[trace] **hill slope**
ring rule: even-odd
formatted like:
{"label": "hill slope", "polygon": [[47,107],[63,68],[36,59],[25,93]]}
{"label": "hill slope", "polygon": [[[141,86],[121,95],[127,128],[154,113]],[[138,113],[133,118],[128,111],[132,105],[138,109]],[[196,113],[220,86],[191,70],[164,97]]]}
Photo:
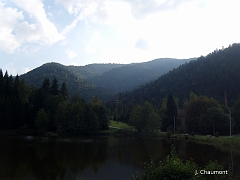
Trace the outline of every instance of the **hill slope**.
{"label": "hill slope", "polygon": [[139,86],[156,79],[174,68],[176,68],[180,65],[188,62],[191,60],[195,60],[193,59],[188,59],[182,60],[166,58],[162,58],[160,59],[156,59],[148,62],[140,63],[134,63],[123,66],[116,68],[111,69],[111,70],[104,73],[100,76],[96,76],[92,78],[91,77],[91,82],[98,86],[113,90],[115,92],[128,91]]}
{"label": "hill slope", "polygon": [[81,76],[77,75],[73,72],[72,72],[65,66],[58,63],[47,63],[27,73],[20,76],[21,79],[24,79],[27,84],[34,86],[39,87],[42,85],[44,78],[49,78],[52,82],[53,78],[57,78],[59,87],[60,87],[63,82],[65,82],[67,86],[69,93],[70,97],[76,94],[78,94],[88,100],[90,100],[91,99],[93,95],[98,95],[102,100],[106,100],[112,97],[113,93],[110,91],[100,87],[98,87],[88,82],[85,78],[81,78]]}
{"label": "hill slope", "polygon": [[128,104],[129,102],[134,103],[142,103],[147,100],[151,102],[155,107],[159,107],[161,103],[163,98],[167,97],[167,95],[171,90],[175,97],[179,98],[180,102],[180,106],[185,101],[183,100],[189,98],[190,91],[192,91],[197,95],[206,95],[214,98],[223,104],[224,98],[224,90],[227,90],[228,94],[228,101],[231,106],[235,100],[240,97],[240,44],[234,44],[223,50],[214,51],[205,57],[201,57],[196,60],[180,66],[150,83],[140,87],[128,93],[120,93],[117,98],[123,101],[123,103]]}
{"label": "hill slope", "polygon": [[57,78],[59,82],[59,87],[65,81],[71,97],[75,94],[78,94],[85,99],[90,100],[93,95],[98,95],[101,100],[106,100],[113,96],[114,93],[121,91],[125,91],[130,90],[138,86],[155,79],[175,67],[178,67],[179,65],[189,61],[189,60],[162,59],[155,60],[143,63],[135,63],[126,65],[124,64],[92,64],[84,66],[65,66],[58,63],[47,63],[27,73],[20,76],[20,78],[25,79],[26,83],[37,87],[41,87],[44,78],[49,78],[51,81],[53,78]]}

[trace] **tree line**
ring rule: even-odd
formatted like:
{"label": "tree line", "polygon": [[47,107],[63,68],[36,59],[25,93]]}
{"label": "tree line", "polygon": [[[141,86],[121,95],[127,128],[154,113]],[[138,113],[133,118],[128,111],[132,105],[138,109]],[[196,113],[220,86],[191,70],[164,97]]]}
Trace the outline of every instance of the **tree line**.
{"label": "tree line", "polygon": [[155,108],[161,106],[162,99],[167,98],[169,91],[171,91],[178,98],[180,107],[184,107],[184,101],[188,98],[191,91],[195,93],[198,96],[205,95],[209,97],[212,97],[222,104],[224,103],[224,91],[227,90],[228,104],[232,107],[236,100],[240,98],[239,87],[240,51],[240,43],[236,44],[232,44],[227,48],[219,50],[216,50],[204,57],[202,56],[197,59],[181,65],[177,68],[173,69],[166,74],[163,75],[156,80],[148,83],[137,88],[129,92],[122,92],[118,94],[115,98],[121,100],[123,104],[142,104],[146,101],[150,102]]}
{"label": "tree line", "polygon": [[44,134],[48,132],[53,132],[61,134],[67,134],[71,135],[80,134],[87,134],[94,133],[98,131],[108,129],[109,115],[108,109],[100,102],[97,96],[92,97],[92,102],[88,102],[76,95],[69,99],[68,89],[64,81],[59,89],[58,81],[55,77],[52,82],[47,78],[45,78],[40,88],[32,87],[28,86],[23,80],[20,80],[18,74],[15,78],[11,75],[9,76],[7,72],[3,75],[2,70],[0,70],[0,131],[9,131],[14,130],[21,133],[25,133]]}
{"label": "tree line", "polygon": [[[179,106],[179,99],[173,96],[172,92],[170,91],[167,98],[163,99],[160,107],[154,107],[150,102],[146,101],[142,105],[136,104],[125,104],[120,101],[118,104],[118,111],[119,119],[134,127],[138,132],[161,131],[165,132],[167,131],[179,133],[192,133],[206,135],[216,135],[215,133],[217,132],[221,135],[230,135],[230,118],[231,120],[231,127],[232,131],[231,134],[240,134],[240,100],[235,101],[234,105],[231,107],[229,107],[219,103],[218,101],[211,97],[203,96],[198,96],[192,92],[189,94],[189,98],[184,100],[184,105],[181,109]],[[116,115],[115,111],[113,107],[113,114]]]}

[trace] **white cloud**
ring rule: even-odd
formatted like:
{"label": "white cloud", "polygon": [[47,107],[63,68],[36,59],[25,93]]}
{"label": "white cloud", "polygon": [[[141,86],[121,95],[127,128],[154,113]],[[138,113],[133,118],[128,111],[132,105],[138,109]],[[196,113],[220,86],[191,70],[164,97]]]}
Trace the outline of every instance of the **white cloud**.
{"label": "white cloud", "polygon": [[75,28],[76,24],[77,26],[78,21],[82,20],[82,16],[80,14],[76,19],[75,18],[71,24],[66,26],[61,32],[62,35],[64,36],[70,31],[74,28]]}
{"label": "white cloud", "polygon": [[89,1],[83,0],[67,0],[69,1],[61,0],[55,0],[56,3],[63,5],[65,9],[69,12],[70,15],[75,15],[76,18],[68,25],[62,30],[61,34],[64,35],[65,35],[75,27],[78,23],[80,21],[84,19],[87,19],[94,22],[99,21],[104,21],[108,19],[108,13],[106,9],[106,8],[108,4],[108,0],[101,1],[101,2],[97,0],[87,0]]}
{"label": "white cloud", "polygon": [[21,11],[20,13],[17,9],[9,7],[5,8],[3,3],[0,0],[0,20],[1,18],[0,25],[0,48],[9,53],[13,53],[20,45],[20,44],[16,38],[12,33],[14,31],[14,27],[16,27],[18,23],[18,21],[23,19],[23,16]]}
{"label": "white cloud", "polygon": [[30,24],[26,22],[21,23],[18,31],[17,36],[21,41],[23,41],[32,42],[30,41],[41,43],[52,44],[56,42],[64,39],[64,36],[60,35],[57,30],[53,23],[50,22],[47,18],[43,3],[39,0],[32,0],[30,4],[28,0],[13,0],[18,6],[27,12],[30,16],[31,17],[35,19],[35,24]]}
{"label": "white cloud", "polygon": [[77,56],[77,53],[71,50],[67,49],[66,52],[67,56],[71,59]]}
{"label": "white cloud", "polygon": [[[44,45],[46,44],[51,45],[65,38],[60,34],[59,34],[54,24],[50,22],[47,18],[44,7],[43,3],[39,0],[32,0],[30,4],[28,0],[12,0],[19,8],[19,9],[9,7],[6,8],[7,4],[3,4],[0,0],[0,20],[1,18],[0,27],[0,33],[1,31],[0,40],[0,48],[9,53],[13,53],[19,48],[24,47],[24,44],[29,42],[34,43],[40,45]],[[23,16],[23,11],[25,12],[29,15],[31,23],[27,21],[25,17]],[[22,11],[18,10],[21,9]]]}

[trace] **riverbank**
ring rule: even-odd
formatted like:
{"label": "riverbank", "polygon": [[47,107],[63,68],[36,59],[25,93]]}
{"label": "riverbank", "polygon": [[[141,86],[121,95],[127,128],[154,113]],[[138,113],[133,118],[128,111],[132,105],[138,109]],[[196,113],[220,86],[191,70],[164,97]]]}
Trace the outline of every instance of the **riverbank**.
{"label": "riverbank", "polygon": [[133,128],[124,123],[111,120],[109,124],[109,128],[108,133],[109,135],[113,135],[118,137],[135,136],[142,136],[159,137],[169,139],[184,139],[190,141],[192,141],[198,143],[212,145],[222,150],[227,151],[233,151],[231,150],[237,151],[240,147],[240,136],[221,136],[217,137],[209,135],[197,135],[179,134],[173,134],[170,132],[159,132],[161,131],[155,132],[137,133]]}
{"label": "riverbank", "polygon": [[204,136],[197,135],[193,136],[190,136],[189,139],[191,141],[193,141],[197,143],[204,144],[212,145],[217,148],[222,150],[223,151],[233,151],[237,153],[240,153],[239,151],[240,145],[240,137],[238,136],[223,136],[219,137],[209,136]]}

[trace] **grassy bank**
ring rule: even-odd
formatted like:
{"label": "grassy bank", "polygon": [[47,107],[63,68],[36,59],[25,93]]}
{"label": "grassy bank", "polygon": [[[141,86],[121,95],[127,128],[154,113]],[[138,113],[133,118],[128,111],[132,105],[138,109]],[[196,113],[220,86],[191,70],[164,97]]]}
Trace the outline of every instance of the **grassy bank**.
{"label": "grassy bank", "polygon": [[240,148],[240,137],[232,136],[222,136],[217,138],[213,136],[202,136],[194,135],[196,136],[191,136],[190,135],[189,140],[194,141],[198,143],[213,145],[218,147],[222,149],[236,149]]}
{"label": "grassy bank", "polygon": [[124,123],[120,121],[117,123],[116,121],[112,120],[110,120],[109,124],[110,128],[123,129],[131,129],[131,127],[125,123]]}

